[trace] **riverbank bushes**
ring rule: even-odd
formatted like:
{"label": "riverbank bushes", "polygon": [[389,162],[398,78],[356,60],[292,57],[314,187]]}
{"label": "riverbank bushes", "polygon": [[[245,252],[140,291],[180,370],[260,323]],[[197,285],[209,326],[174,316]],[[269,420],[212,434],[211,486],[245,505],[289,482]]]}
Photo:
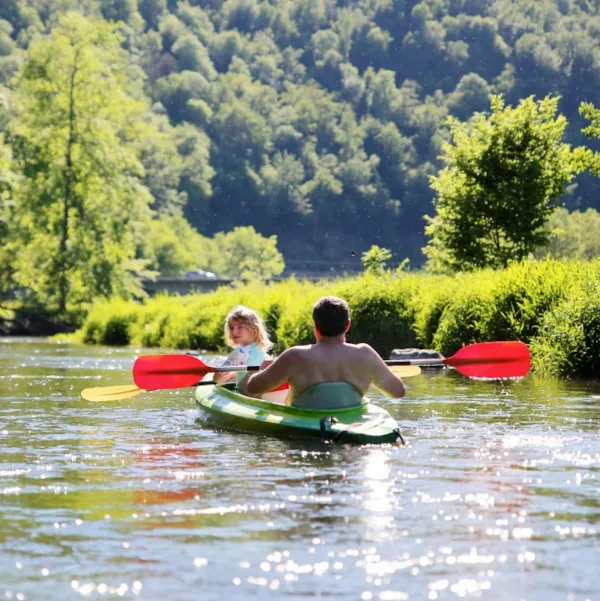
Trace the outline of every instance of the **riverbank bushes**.
{"label": "riverbank bushes", "polygon": [[418,346],[438,349],[447,357],[467,343],[495,340],[522,340],[531,345],[534,371],[566,376],[594,376],[600,373],[600,261],[524,261],[501,271],[486,270],[449,276],[405,273],[387,273],[380,277],[366,275],[349,279],[312,283],[293,280],[269,285],[255,284],[234,288],[223,288],[209,294],[181,297],[161,296],[139,303],[114,300],[94,306],[78,335],[84,343],[224,351],[223,324],[227,313],[234,304],[245,304],[259,311],[265,319],[277,352],[294,345],[313,341],[311,314],[313,304],[321,295],[332,294],[346,298],[351,305],[353,321],[348,340],[368,342],[386,358],[393,348]]}

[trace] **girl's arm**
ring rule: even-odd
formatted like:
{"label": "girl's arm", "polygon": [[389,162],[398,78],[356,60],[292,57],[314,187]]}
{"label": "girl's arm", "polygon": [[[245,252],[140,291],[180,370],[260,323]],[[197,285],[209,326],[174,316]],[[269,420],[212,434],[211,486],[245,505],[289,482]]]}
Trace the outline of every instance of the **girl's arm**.
{"label": "girl's arm", "polygon": [[236,380],[236,372],[215,372],[213,375],[213,381],[216,383],[224,383],[230,381]]}

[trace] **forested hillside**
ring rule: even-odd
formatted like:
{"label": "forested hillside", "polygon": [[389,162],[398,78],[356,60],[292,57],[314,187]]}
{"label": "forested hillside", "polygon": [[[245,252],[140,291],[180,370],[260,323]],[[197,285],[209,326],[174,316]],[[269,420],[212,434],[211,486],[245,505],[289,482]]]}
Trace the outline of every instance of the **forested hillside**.
{"label": "forested hillside", "polygon": [[[0,113],[0,128],[7,128],[10,115],[12,81],[33,41],[52,30],[61,14],[73,9],[91,17],[124,22],[120,28],[130,58],[127,75],[131,92],[150,107],[156,134],[146,140],[141,158],[145,170],[144,183],[152,195],[151,208],[166,214],[176,214],[178,208],[203,235],[251,224],[263,235],[278,234],[278,245],[287,258],[348,260],[352,250],[363,251],[373,243],[392,249],[397,260],[410,256],[412,265],[420,264],[425,240],[423,215],[433,213],[429,176],[437,172],[441,141],[447,136],[445,121],[450,114],[464,120],[475,111],[488,110],[490,93],[502,93],[510,105],[530,95],[560,94],[559,111],[569,119],[568,142],[591,145],[581,134],[580,102],[600,103],[600,0],[169,0],[2,0],[0,7],[0,93],[7,111]],[[583,174],[565,197],[568,208],[600,207],[596,179]]]}

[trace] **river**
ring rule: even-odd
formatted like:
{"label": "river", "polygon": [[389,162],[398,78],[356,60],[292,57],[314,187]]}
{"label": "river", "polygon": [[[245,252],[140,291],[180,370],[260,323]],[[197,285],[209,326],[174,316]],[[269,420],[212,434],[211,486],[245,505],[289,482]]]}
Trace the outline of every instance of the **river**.
{"label": "river", "polygon": [[496,601],[600,601],[600,384],[534,378],[504,384],[469,380],[453,371],[435,370],[407,380],[407,398],[400,400],[383,399],[374,389],[372,396],[398,419],[408,446],[352,447],[267,438],[215,429],[194,402],[191,389],[149,393],[123,401],[99,404],[84,401],[79,395],[82,388],[129,383],[135,349],[86,347],[34,339],[0,339],[0,599],[62,601],[73,599],[206,600],[328,599],[374,601],[481,599]]}

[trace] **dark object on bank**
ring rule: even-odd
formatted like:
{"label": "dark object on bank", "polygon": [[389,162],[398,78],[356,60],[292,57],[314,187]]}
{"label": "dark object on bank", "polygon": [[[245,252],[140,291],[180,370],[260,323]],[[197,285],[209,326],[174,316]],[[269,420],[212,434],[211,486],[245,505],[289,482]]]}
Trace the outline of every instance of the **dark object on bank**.
{"label": "dark object on bank", "polygon": [[65,320],[65,319],[39,309],[22,308],[17,310],[12,318],[0,318],[0,336],[50,336],[62,333],[71,333],[77,330],[76,325]]}
{"label": "dark object on bank", "polygon": [[[435,350],[429,349],[405,348],[401,349],[393,349],[390,355],[390,360],[399,360],[422,359],[435,359],[439,360],[444,358],[442,354]],[[427,368],[439,368],[445,366],[441,364],[426,366],[421,366]]]}

